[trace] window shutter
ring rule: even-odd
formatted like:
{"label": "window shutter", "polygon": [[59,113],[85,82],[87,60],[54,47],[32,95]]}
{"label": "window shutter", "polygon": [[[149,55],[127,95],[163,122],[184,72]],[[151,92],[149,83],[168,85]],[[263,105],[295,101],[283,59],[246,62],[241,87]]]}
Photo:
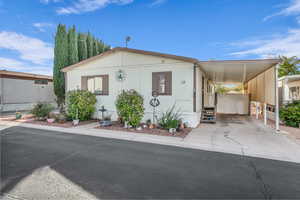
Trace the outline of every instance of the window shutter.
{"label": "window shutter", "polygon": [[165,72],[166,84],[166,94],[168,95],[172,95],[172,72]]}
{"label": "window shutter", "polygon": [[103,90],[103,95],[109,95],[109,75],[103,75],[103,80],[102,78],[103,82],[102,84]]}
{"label": "window shutter", "polygon": [[158,73],[153,72],[152,75],[152,93],[154,91],[159,92],[159,84],[158,86],[159,82],[159,78]]}
{"label": "window shutter", "polygon": [[88,77],[81,77],[81,90],[87,90],[87,85]]}

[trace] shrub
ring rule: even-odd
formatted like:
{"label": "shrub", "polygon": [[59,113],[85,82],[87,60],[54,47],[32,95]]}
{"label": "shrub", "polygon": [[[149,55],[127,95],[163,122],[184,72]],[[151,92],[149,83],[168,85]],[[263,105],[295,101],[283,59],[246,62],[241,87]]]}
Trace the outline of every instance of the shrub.
{"label": "shrub", "polygon": [[161,127],[168,130],[168,129],[173,128],[178,128],[181,118],[181,112],[180,114],[179,110],[175,111],[175,105],[172,106],[172,107],[162,114],[158,121],[158,122],[160,126]]}
{"label": "shrub", "polygon": [[91,119],[93,113],[95,112],[96,96],[92,93],[88,91],[84,90],[72,90],[74,91],[69,91],[67,94],[67,115],[72,119],[78,119],[82,121]]}
{"label": "shrub", "polygon": [[125,121],[130,125],[134,127],[138,126],[142,119],[144,114],[144,110],[143,103],[144,99],[143,98],[137,91],[133,90],[128,90],[130,91],[122,91],[118,96],[116,102],[117,113],[121,118],[123,122]]}
{"label": "shrub", "polygon": [[32,114],[36,117],[41,120],[45,119],[54,108],[51,104],[41,103],[37,103],[33,108],[31,111],[31,115]]}
{"label": "shrub", "polygon": [[283,122],[288,126],[297,127],[299,127],[300,121],[300,101],[296,101],[292,103],[286,105],[281,108],[280,109],[280,117]]}

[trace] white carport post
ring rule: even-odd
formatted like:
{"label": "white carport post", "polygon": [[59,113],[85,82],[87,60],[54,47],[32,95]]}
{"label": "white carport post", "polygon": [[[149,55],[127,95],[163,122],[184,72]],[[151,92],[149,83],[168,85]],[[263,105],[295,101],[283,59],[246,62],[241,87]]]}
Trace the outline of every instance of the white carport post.
{"label": "white carport post", "polygon": [[279,95],[278,80],[278,73],[279,65],[278,63],[275,67],[275,122],[276,132],[279,132],[280,131],[279,122]]}
{"label": "white carport post", "polygon": [[263,108],[264,114],[264,125],[267,125],[267,103],[264,103],[264,110]]}

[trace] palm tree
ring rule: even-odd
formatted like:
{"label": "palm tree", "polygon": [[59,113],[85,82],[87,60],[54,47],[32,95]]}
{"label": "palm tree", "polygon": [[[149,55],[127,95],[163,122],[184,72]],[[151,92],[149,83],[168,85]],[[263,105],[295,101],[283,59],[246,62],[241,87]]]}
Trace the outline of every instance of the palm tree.
{"label": "palm tree", "polygon": [[279,69],[279,77],[285,76],[288,75],[293,75],[300,74],[300,59],[299,59],[295,56],[292,57],[280,56],[281,62]]}

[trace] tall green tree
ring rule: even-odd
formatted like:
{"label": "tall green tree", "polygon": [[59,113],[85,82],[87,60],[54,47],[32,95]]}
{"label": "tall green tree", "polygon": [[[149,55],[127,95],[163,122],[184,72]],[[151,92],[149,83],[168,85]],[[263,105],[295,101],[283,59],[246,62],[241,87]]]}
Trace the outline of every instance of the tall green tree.
{"label": "tall green tree", "polygon": [[95,56],[99,54],[100,52],[98,48],[98,39],[97,41],[94,37],[93,40],[93,56]]}
{"label": "tall green tree", "polygon": [[69,29],[68,34],[68,55],[69,65],[71,65],[77,63],[79,61],[78,54],[78,38],[75,27],[74,25],[73,27]]}
{"label": "tall green tree", "polygon": [[87,37],[87,38],[86,42],[87,40],[87,57],[89,58],[93,56],[93,38],[91,34],[90,33],[89,31]]}
{"label": "tall green tree", "polygon": [[65,25],[59,24],[57,28],[57,31],[55,37],[54,58],[53,72],[53,76],[54,92],[56,96],[56,100],[59,107],[62,111],[63,107],[65,98],[65,82],[64,73],[60,71],[62,69],[66,66],[67,66],[69,62],[68,59],[68,39]]}
{"label": "tall green tree", "polygon": [[103,53],[104,51],[104,46],[101,40],[99,41],[97,41],[97,45],[98,47],[99,53]]}
{"label": "tall green tree", "polygon": [[299,59],[295,56],[292,57],[280,56],[281,62],[280,66],[278,71],[279,77],[290,75],[293,75],[300,74],[300,59]]}
{"label": "tall green tree", "polygon": [[79,33],[78,36],[78,55],[79,61],[80,61],[84,60],[88,58],[87,49],[87,42],[86,35],[82,33]]}

